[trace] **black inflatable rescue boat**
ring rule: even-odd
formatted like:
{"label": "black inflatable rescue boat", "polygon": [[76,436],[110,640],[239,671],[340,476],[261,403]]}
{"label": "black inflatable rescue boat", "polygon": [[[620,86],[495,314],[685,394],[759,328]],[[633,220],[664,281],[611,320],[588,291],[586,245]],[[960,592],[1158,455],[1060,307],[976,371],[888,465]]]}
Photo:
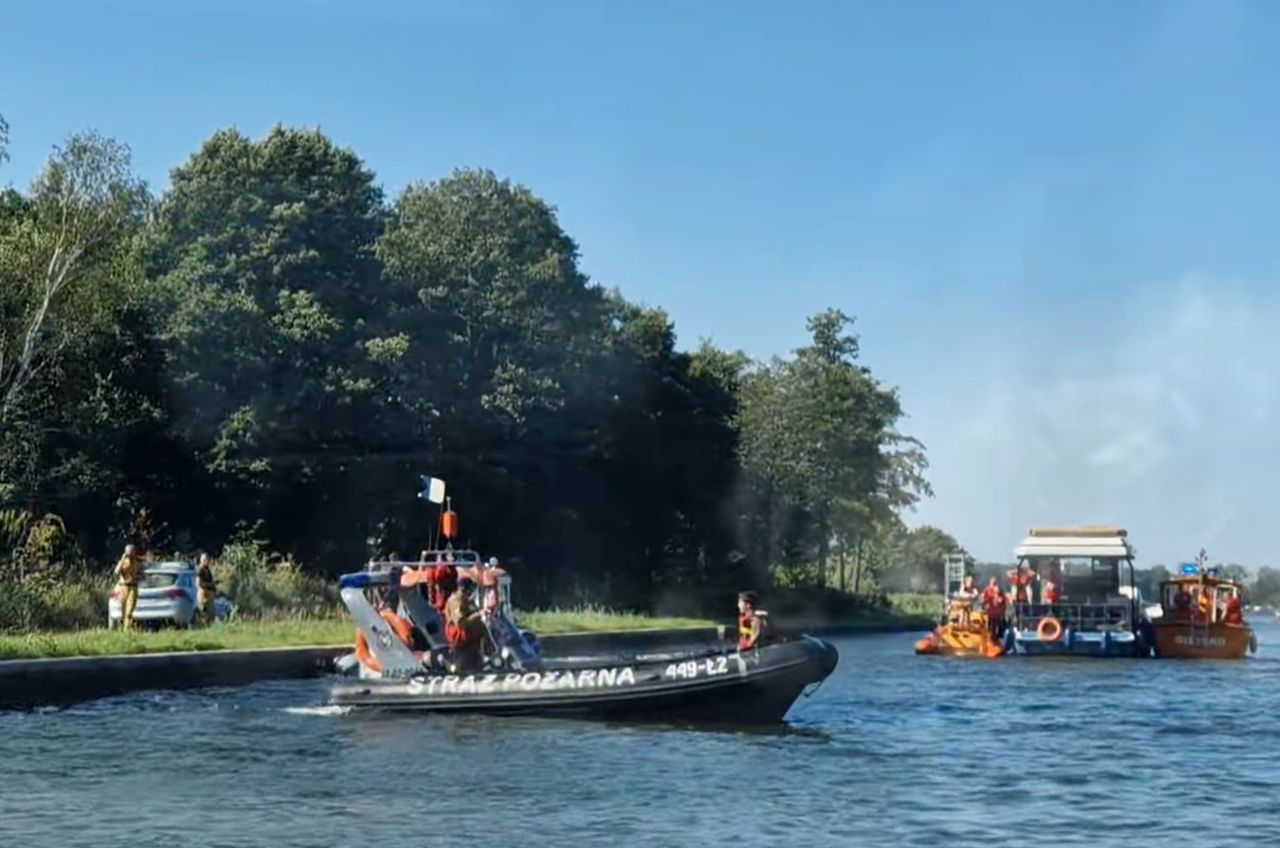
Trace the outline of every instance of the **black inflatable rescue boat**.
{"label": "black inflatable rescue boat", "polygon": [[[802,694],[821,683],[835,669],[839,654],[829,642],[807,636],[781,638],[745,652],[726,642],[691,650],[623,656],[544,658],[536,636],[518,627],[510,611],[510,577],[493,563],[485,566],[474,551],[425,552],[421,563],[375,563],[368,570],[341,577],[341,594],[357,625],[356,655],[346,662],[357,670],[357,678],[338,682],[331,691],[331,702],[342,707],[403,712],[573,716],[586,718],[744,723],[779,723]],[[471,580],[485,627],[483,666],[470,673],[456,673],[444,635],[441,598],[462,576]]]}

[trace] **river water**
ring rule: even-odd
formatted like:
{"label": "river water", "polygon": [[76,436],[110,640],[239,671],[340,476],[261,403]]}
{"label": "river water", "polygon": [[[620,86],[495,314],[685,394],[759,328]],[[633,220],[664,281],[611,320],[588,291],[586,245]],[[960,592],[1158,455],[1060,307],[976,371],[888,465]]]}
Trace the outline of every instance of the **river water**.
{"label": "river water", "polygon": [[910,634],[838,639],[841,664],[822,688],[793,707],[787,727],[772,731],[613,725],[557,720],[342,715],[324,707],[326,681],[267,683],[241,689],[134,695],[37,713],[0,713],[0,847],[17,848],[92,846],[448,846],[793,846],[1102,845],[1255,846],[1280,844],[1280,625],[1262,622],[1259,656],[1240,662],[1009,659],[992,661],[915,657]]}

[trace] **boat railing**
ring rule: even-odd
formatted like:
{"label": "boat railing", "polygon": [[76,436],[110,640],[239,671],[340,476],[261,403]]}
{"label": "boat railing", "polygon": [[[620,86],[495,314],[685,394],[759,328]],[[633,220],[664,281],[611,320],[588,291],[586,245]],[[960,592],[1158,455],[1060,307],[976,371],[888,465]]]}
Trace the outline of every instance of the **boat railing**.
{"label": "boat railing", "polygon": [[1035,630],[1045,618],[1054,618],[1065,628],[1081,632],[1129,631],[1133,629],[1130,605],[1126,603],[1026,603],[1016,604],[1014,610],[1015,626],[1022,630]]}

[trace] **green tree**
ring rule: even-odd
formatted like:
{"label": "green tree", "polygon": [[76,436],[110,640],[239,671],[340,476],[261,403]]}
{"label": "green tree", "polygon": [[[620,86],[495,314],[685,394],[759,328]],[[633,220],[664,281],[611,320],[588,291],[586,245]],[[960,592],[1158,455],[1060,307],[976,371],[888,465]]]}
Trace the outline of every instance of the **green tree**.
{"label": "green tree", "polygon": [[829,554],[833,543],[845,549],[870,536],[929,491],[923,477],[924,455],[918,443],[901,437],[894,428],[902,413],[897,393],[880,385],[858,361],[858,338],[847,331],[852,319],[835,309],[810,318],[811,344],[797,351],[793,360],[778,360],[750,375],[743,387],[740,421],[743,465],[755,480],[765,556],[785,562],[811,557],[815,565],[814,578],[820,586],[827,583]]}
{"label": "green tree", "polygon": [[1249,574],[1248,569],[1242,565],[1234,563],[1219,565],[1220,573],[1223,577],[1237,582],[1243,585],[1248,582]]}
{"label": "green tree", "polygon": [[22,393],[41,371],[51,366],[71,345],[113,323],[125,290],[135,278],[136,258],[131,237],[147,200],[144,185],[130,174],[129,150],[121,144],[94,134],[73,136],[54,152],[26,198],[8,197],[0,233],[0,375],[0,422],[4,421]]}
{"label": "green tree", "polygon": [[124,534],[136,502],[131,493],[148,490],[157,499],[176,492],[179,465],[167,434],[163,374],[145,306],[138,237],[147,203],[144,187],[130,172],[128,150],[120,143],[91,134],[75,136],[56,150],[27,194],[11,191],[0,194],[0,368],[4,399],[0,413],[0,507],[11,503],[23,513],[61,515],[89,554],[100,554],[106,544]]}
{"label": "green tree", "polygon": [[943,588],[943,561],[945,556],[963,551],[956,539],[941,529],[928,525],[900,532],[880,581],[881,586],[888,591],[911,592],[941,592]]}
{"label": "green tree", "polygon": [[350,545],[337,552],[323,541],[338,521],[351,522],[361,538],[373,506],[360,488],[347,488],[380,422],[374,360],[393,354],[395,345],[369,335],[368,323],[386,304],[374,248],[382,227],[381,195],[370,172],[353,152],[338,147],[318,131],[275,128],[256,142],[233,130],[217,132],[188,162],[171,173],[171,186],[158,207],[148,245],[148,269],[153,278],[177,406],[177,429],[205,470],[205,479],[191,494],[212,506],[202,535],[215,542],[236,527],[264,522],[266,537],[305,557],[359,554]]}
{"label": "green tree", "polygon": [[1258,571],[1255,578],[1250,587],[1251,597],[1254,603],[1276,606],[1280,606],[1280,569],[1267,566],[1262,566]]}
{"label": "green tree", "polygon": [[1159,599],[1160,587],[1163,582],[1169,580],[1172,576],[1167,567],[1162,564],[1158,564],[1144,570],[1140,569],[1135,572],[1135,578],[1143,597],[1153,603]]}
{"label": "green tree", "polygon": [[[725,510],[736,481],[736,382],[741,360],[707,346],[692,356],[675,350],[674,327],[662,310],[644,308],[591,283],[577,266],[577,246],[560,227],[553,209],[527,189],[484,171],[459,171],[438,182],[412,185],[395,203],[379,252],[394,294],[382,336],[405,342],[386,372],[410,429],[428,424],[419,437],[436,451],[432,467],[461,484],[477,535],[501,550],[518,550],[538,564],[521,587],[539,601],[563,603],[599,600],[629,606],[675,603],[667,587],[728,578],[733,558],[733,522]],[[414,519],[408,513],[397,520],[400,535],[413,538]]]}

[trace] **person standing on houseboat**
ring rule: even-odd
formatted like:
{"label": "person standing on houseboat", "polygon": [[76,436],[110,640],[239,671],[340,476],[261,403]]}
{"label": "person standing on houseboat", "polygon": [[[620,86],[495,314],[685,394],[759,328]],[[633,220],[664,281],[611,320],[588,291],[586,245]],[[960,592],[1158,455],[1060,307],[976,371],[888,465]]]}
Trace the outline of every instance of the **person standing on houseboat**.
{"label": "person standing on houseboat", "polygon": [[748,651],[758,646],[763,633],[764,625],[763,612],[758,609],[758,595],[752,591],[743,591],[738,594],[738,651]]}
{"label": "person standing on houseboat", "polygon": [[1006,575],[1010,578],[1012,599],[1015,604],[1026,604],[1031,602],[1031,583],[1036,580],[1037,576],[1026,563],[1022,563],[1014,570],[1009,571]]}

